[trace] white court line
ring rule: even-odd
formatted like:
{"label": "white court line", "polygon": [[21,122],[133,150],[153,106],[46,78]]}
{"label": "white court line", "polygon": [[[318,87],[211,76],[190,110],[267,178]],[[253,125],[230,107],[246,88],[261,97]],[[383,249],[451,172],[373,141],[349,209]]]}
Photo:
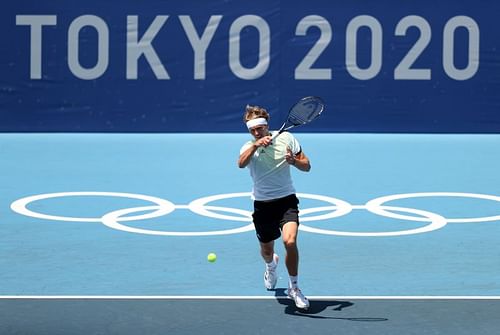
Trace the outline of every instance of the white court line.
{"label": "white court line", "polygon": [[[108,299],[123,300],[157,300],[161,299],[178,300],[264,300],[274,300],[278,298],[288,298],[285,296],[150,296],[100,295],[48,295],[44,296],[38,295],[8,295],[4,296],[0,296],[0,300],[13,299],[40,299],[44,300],[61,299],[69,299],[98,300]],[[344,300],[348,299],[359,300],[500,300],[500,296],[308,296],[309,300]]]}

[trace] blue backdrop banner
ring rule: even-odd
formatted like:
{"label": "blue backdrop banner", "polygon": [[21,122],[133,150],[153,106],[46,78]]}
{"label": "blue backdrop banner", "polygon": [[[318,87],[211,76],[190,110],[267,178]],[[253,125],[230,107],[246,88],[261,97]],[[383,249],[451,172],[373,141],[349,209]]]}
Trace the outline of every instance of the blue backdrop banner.
{"label": "blue backdrop banner", "polygon": [[387,132],[500,133],[500,2],[491,0],[476,1],[436,0],[405,1],[395,0],[360,0],[347,2],[335,0],[284,1],[276,0],[190,0],[178,1],[156,0],[137,1],[127,0],[48,1],[20,0],[3,2],[0,6],[0,132],[41,131],[84,132],[245,132],[242,116],[246,104],[265,106],[271,112],[273,127],[278,127],[292,104],[302,96],[319,95],[326,101],[327,109],[321,118],[300,130],[324,132]]}

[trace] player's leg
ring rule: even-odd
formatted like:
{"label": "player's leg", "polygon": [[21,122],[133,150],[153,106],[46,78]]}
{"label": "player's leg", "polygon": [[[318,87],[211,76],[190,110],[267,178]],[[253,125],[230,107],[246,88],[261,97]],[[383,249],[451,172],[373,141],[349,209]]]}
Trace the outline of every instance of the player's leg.
{"label": "player's leg", "polygon": [[299,251],[298,250],[297,244],[298,224],[295,222],[288,222],[283,225],[282,234],[282,238],[286,252],[285,262],[288,272],[290,276],[297,276],[298,274]]}
{"label": "player's leg", "polygon": [[260,252],[262,257],[266,263],[270,263],[273,261],[274,249],[274,241],[271,241],[266,243],[260,242]]}
{"label": "player's leg", "polygon": [[276,271],[279,258],[274,252],[274,241],[266,242],[267,243],[260,242],[261,254],[265,262],[264,282],[266,289],[270,290],[275,288],[277,282],[278,276],[277,271]]}
{"label": "player's leg", "polygon": [[293,299],[297,307],[303,309],[307,309],[310,305],[308,300],[301,291],[298,285],[298,276],[299,254],[297,245],[298,223],[293,221],[291,221],[284,224],[282,230],[282,237],[286,252],[286,257],[285,261],[289,275],[288,296]]}
{"label": "player's leg", "polygon": [[275,219],[276,211],[273,203],[254,201],[254,206],[253,221],[256,232],[256,235],[260,244],[260,253],[265,262],[264,282],[266,289],[274,289],[276,285],[278,277],[276,269],[278,261],[278,257],[274,252],[274,242],[281,234],[278,220]]}

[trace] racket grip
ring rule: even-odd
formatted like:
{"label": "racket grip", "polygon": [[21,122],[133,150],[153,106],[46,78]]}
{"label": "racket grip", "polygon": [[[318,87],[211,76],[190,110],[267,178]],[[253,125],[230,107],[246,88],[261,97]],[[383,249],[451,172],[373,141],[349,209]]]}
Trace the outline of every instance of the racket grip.
{"label": "racket grip", "polygon": [[276,132],[272,135],[271,140],[273,140],[277,137],[283,132],[281,131],[277,131],[279,132]]}

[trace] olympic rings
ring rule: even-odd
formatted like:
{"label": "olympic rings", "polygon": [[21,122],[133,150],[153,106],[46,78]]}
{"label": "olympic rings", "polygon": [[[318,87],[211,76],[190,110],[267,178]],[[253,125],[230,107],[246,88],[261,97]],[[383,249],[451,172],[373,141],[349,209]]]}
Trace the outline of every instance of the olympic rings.
{"label": "olympic rings", "polygon": [[[424,193],[399,194],[381,197],[371,200],[366,204],[366,208],[370,211],[379,215],[387,216],[398,219],[408,220],[425,221],[414,217],[399,215],[385,211],[381,205],[389,201],[408,198],[423,197],[442,197],[446,196],[451,197],[457,197],[476,198],[496,201],[500,203],[500,197],[498,196],[480,194],[466,193],[442,192],[427,192]],[[493,221],[500,220],[500,214],[495,216],[472,218],[458,218],[452,219],[448,218],[445,220],[449,223],[467,223]]]}
{"label": "olympic rings", "polygon": [[[408,208],[387,206],[381,206],[386,210],[401,211],[408,212],[427,217],[432,222],[429,225],[415,229],[387,232],[349,232],[330,230],[309,227],[302,224],[300,226],[302,230],[314,233],[317,233],[329,235],[350,236],[390,236],[407,235],[428,232],[444,227],[447,223],[445,218],[437,214],[420,210]],[[356,206],[355,208],[361,209],[365,208],[365,206]],[[387,213],[394,214],[389,212]]]}
{"label": "olympic rings", "polygon": [[101,218],[89,218],[69,217],[49,215],[32,211],[27,209],[27,205],[33,202],[46,199],[53,198],[83,196],[97,196],[120,197],[136,199],[148,201],[155,203],[162,209],[161,213],[154,212],[147,214],[122,218],[122,221],[132,221],[148,219],[168,214],[175,210],[175,205],[169,201],[156,197],[137,194],[110,192],[61,192],[59,193],[53,193],[31,196],[14,201],[11,205],[11,209],[16,212],[23,215],[43,219],[60,221],[81,222],[101,222]]}
{"label": "olympic rings", "polygon": [[[15,212],[25,216],[48,220],[74,222],[99,222],[111,228],[127,232],[152,235],[173,236],[199,236],[222,235],[241,233],[253,230],[252,213],[247,210],[227,207],[207,205],[215,201],[243,197],[250,198],[251,194],[247,192],[222,194],[204,197],[192,201],[187,205],[176,205],[167,200],[151,196],[129,193],[107,192],[61,192],[30,196],[16,200],[11,205],[11,209]],[[462,223],[483,222],[500,220],[500,215],[471,218],[446,218],[438,214],[414,208],[392,206],[384,205],[390,201],[421,197],[456,197],[475,198],[500,202],[500,196],[469,193],[443,192],[424,192],[418,193],[397,194],[379,197],[369,201],[364,205],[354,205],[342,200],[327,196],[313,194],[297,193],[298,198],[317,200],[325,202],[330,205],[304,209],[300,210],[301,230],[312,233],[343,236],[393,236],[408,235],[428,232],[442,228],[448,223]],[[147,201],[155,205],[120,209],[109,212],[100,217],[77,217],[50,215],[28,209],[28,205],[34,202],[52,198],[74,197],[77,196],[102,196],[127,198]],[[303,223],[324,220],[329,220],[347,215],[352,211],[361,209],[367,210],[377,215],[405,221],[425,222],[429,224],[418,228],[398,231],[376,232],[350,232],[316,228]],[[195,214],[216,219],[238,222],[244,222],[248,224],[235,228],[210,231],[174,231],[152,230],[133,227],[125,225],[121,222],[136,221],[157,218],[185,208]],[[417,216],[403,215],[394,212],[404,212],[414,214]],[[151,211],[145,214],[129,216],[129,214]],[[309,215],[321,212],[329,212],[321,215]]]}
{"label": "olympic rings", "polygon": [[231,198],[244,197],[250,198],[251,194],[249,193],[230,193],[228,194],[224,194],[211,196],[200,198],[191,202],[188,207],[191,211],[200,215],[219,219],[235,221],[244,221],[246,222],[251,221],[252,213],[249,211],[239,210],[233,211],[233,213],[240,214],[240,217],[236,216],[231,216],[221,215],[215,212],[209,210],[215,210],[231,212],[230,211],[225,210],[229,208],[222,207],[206,206],[207,203],[219,200]]}
{"label": "olympic rings", "polygon": [[[135,233],[154,235],[173,236],[199,236],[222,235],[239,233],[249,231],[253,229],[253,224],[251,223],[245,226],[238,228],[215,231],[193,232],[160,231],[136,228],[120,224],[118,220],[124,215],[138,211],[141,211],[158,209],[158,206],[147,206],[145,207],[129,208],[115,211],[105,214],[102,218],[102,223],[107,226],[114,229]],[[234,211],[234,209],[227,208],[226,210]],[[220,210],[223,208],[218,208],[216,209]]]}

